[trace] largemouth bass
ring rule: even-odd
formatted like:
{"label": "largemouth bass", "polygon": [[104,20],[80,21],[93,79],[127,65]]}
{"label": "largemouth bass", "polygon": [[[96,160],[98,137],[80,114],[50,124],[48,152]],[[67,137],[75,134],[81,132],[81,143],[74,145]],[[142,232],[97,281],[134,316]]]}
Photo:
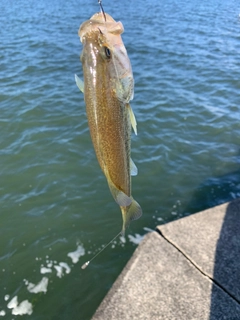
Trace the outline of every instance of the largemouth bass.
{"label": "largemouth bass", "polygon": [[137,169],[130,157],[131,141],[131,123],[136,134],[136,121],[129,102],[133,97],[134,81],[130,62],[124,45],[122,41],[121,34],[124,30],[123,26],[121,22],[116,22],[109,14],[101,12],[95,14],[81,25],[78,32],[83,48],[80,59],[82,63],[84,78],[84,83],[75,75],[76,82],[80,90],[84,93],[84,97],[88,121],[91,137],[99,164],[106,177],[111,193],[121,209],[123,221],[122,232],[124,236],[126,228],[132,220],[136,220],[143,214],[140,205],[135,201],[131,195],[131,175],[137,175]]}

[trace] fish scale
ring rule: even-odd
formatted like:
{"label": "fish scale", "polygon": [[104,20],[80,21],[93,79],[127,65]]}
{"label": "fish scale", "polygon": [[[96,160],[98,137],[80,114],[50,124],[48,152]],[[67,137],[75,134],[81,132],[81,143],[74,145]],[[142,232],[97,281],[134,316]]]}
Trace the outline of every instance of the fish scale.
{"label": "fish scale", "polygon": [[136,134],[136,121],[129,103],[133,96],[133,91],[134,83],[130,61],[128,57],[127,52],[121,38],[121,33],[124,31],[121,22],[116,22],[111,16],[106,13],[103,18],[103,13],[97,13],[80,26],[79,33],[80,39],[83,44],[83,50],[81,54],[81,60],[83,68],[84,80],[84,86],[77,76],[76,81],[81,91],[83,91],[89,128],[92,141],[99,164],[106,177],[111,192],[115,200],[119,205],[121,209],[123,221],[122,234],[124,234],[127,226],[129,225],[130,221],[138,219],[142,214],[141,206],[133,199],[131,192],[131,166],[133,175],[136,175],[137,169],[130,157],[131,149],[131,123]]}

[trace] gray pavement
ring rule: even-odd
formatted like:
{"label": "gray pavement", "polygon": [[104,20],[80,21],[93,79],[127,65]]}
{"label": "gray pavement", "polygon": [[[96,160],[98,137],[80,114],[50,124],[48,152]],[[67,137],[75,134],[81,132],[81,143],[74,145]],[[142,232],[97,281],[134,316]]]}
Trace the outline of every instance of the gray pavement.
{"label": "gray pavement", "polygon": [[147,234],[136,250],[128,263],[93,316],[92,320],[139,319],[176,319],[181,320],[200,319],[219,320],[223,319],[240,320],[240,199],[233,202],[221,205],[158,227],[157,231]]}

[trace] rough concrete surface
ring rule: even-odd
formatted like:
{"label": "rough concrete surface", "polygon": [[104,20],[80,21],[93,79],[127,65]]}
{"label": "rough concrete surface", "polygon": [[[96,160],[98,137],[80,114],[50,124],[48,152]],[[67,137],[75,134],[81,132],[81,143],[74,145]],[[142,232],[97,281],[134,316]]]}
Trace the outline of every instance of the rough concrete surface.
{"label": "rough concrete surface", "polygon": [[222,205],[159,227],[158,228],[162,234],[152,232],[146,235],[134,253],[132,257],[95,313],[92,319],[97,320],[160,319],[188,319],[219,320],[223,319],[240,320],[240,305],[238,300],[239,288],[235,288],[234,282],[239,286],[240,255],[236,258],[234,250],[239,254],[239,201],[235,201],[229,204]]}
{"label": "rough concrete surface", "polygon": [[197,266],[201,269],[203,273],[213,279],[240,302],[240,200],[235,200],[230,203],[225,204],[215,207],[176,221],[158,227],[163,236],[174,245],[182,252]]}

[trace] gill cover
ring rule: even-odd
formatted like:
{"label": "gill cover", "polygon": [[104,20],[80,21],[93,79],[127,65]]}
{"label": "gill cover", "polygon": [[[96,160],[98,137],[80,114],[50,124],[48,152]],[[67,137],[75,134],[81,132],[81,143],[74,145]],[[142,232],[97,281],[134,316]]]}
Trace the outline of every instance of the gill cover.
{"label": "gill cover", "polygon": [[80,26],[79,33],[80,39],[83,44],[84,45],[91,41],[93,46],[98,46],[97,52],[106,60],[105,63],[108,63],[108,69],[110,74],[111,82],[110,84],[118,99],[125,104],[133,99],[134,83],[131,65],[127,52],[120,35],[125,31],[121,22],[116,22],[109,14],[105,13],[106,22],[102,13],[96,13],[87,21]]}

